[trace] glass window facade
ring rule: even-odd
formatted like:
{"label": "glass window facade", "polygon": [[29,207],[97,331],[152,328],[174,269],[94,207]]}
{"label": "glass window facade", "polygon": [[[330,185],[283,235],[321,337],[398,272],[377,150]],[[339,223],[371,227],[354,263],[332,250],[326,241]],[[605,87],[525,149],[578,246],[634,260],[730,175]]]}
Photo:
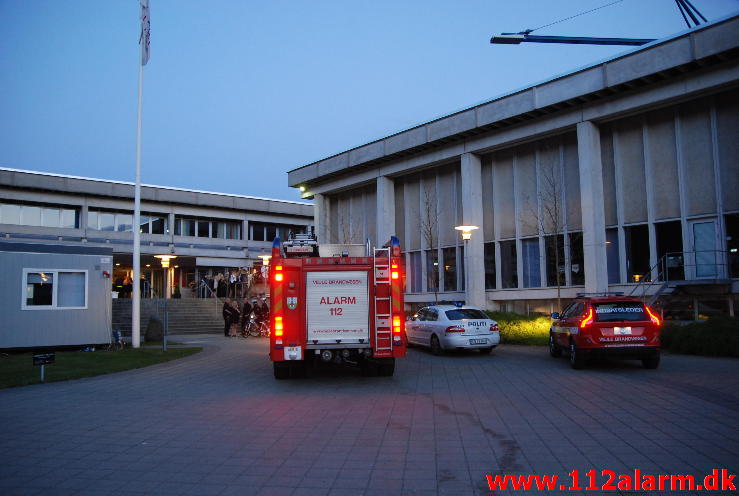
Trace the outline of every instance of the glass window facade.
{"label": "glass window facade", "polygon": [[539,238],[532,238],[530,239],[525,239],[521,241],[522,255],[523,285],[526,288],[541,287],[541,279],[539,253]]}
{"label": "glass window facade", "polygon": [[[105,210],[89,209],[87,219],[87,228],[95,230],[122,232],[133,232],[133,214],[129,212],[120,212]],[[154,214],[142,212],[140,216],[139,231],[145,234],[167,234],[167,218],[165,214]]]}
{"label": "glass window facade", "polygon": [[569,233],[569,237],[571,281],[571,285],[584,285],[585,279],[584,254],[583,249],[583,237],[581,232],[574,232]]}
{"label": "glass window facade", "polygon": [[85,308],[87,304],[87,273],[82,271],[50,270],[29,270],[25,269],[23,276],[24,294],[23,309],[42,309],[49,310],[69,308]]}
{"label": "glass window facade", "polygon": [[422,254],[420,251],[416,251],[409,254],[410,263],[409,264],[408,270],[410,282],[410,291],[416,293],[422,292],[422,267],[421,263],[422,259]]}
{"label": "glass window facade", "polygon": [[26,306],[51,306],[53,303],[53,296],[54,274],[43,272],[32,272],[26,274]]}
{"label": "glass window facade", "polygon": [[283,240],[287,239],[290,232],[297,233],[307,232],[307,226],[301,225],[278,224],[249,221],[249,239],[255,241],[273,241],[275,237],[279,236]]}
{"label": "glass window facade", "polygon": [[516,241],[514,240],[500,242],[501,260],[501,268],[502,288],[518,288],[517,257]]}
{"label": "glass window facade", "polygon": [[439,289],[439,275],[438,252],[434,248],[433,250],[426,250],[426,283],[428,292],[437,292]]}
{"label": "glass window facade", "polygon": [[62,206],[43,206],[18,203],[2,202],[0,205],[0,224],[4,224],[59,228],[70,228],[74,229],[79,227],[79,210]]}
{"label": "glass window facade", "polygon": [[565,256],[564,235],[551,235],[545,237],[546,271],[546,285],[550,287],[565,286],[566,282],[565,264],[566,264]]}
{"label": "glass window facade", "polygon": [[[216,220],[201,218],[189,218],[176,216],[174,234],[178,236],[186,236],[217,239],[230,239],[241,240],[241,221],[220,220]],[[166,219],[157,219],[152,221],[152,232],[158,234],[164,229],[166,229]]]}
{"label": "glass window facade", "polygon": [[497,284],[496,279],[495,249],[495,243],[492,242],[484,244],[484,257],[485,279],[485,289],[495,289]]}
{"label": "glass window facade", "polygon": [[443,291],[448,292],[453,291],[457,291],[457,258],[456,247],[442,248],[443,266]]}

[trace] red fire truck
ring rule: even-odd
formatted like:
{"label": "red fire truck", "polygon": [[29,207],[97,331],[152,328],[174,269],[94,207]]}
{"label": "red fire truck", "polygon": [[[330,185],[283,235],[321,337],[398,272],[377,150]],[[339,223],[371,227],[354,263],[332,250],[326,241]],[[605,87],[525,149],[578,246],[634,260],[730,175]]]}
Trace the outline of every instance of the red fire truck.
{"label": "red fire truck", "polygon": [[283,244],[279,238],[274,239],[270,264],[270,358],[273,362],[275,379],[303,376],[312,364],[320,362],[333,362],[359,366],[365,375],[393,376],[396,358],[405,356],[406,348],[404,328],[403,273],[400,243],[394,235],[384,247],[370,249],[369,245],[319,245],[313,234],[291,234]]}

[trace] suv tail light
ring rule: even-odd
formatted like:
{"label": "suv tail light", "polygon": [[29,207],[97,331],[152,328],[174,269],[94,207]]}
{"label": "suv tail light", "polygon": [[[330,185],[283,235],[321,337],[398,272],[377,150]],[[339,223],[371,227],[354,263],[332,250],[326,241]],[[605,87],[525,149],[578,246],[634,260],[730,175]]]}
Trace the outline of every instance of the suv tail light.
{"label": "suv tail light", "polygon": [[465,329],[461,327],[457,326],[450,326],[445,329],[446,334],[447,333],[461,333],[465,331]]}
{"label": "suv tail light", "polygon": [[658,326],[662,323],[661,322],[660,319],[656,316],[648,306],[645,306],[645,309],[649,316],[652,323]]}
{"label": "suv tail light", "polygon": [[491,331],[489,332],[499,332],[499,327],[497,323],[492,325],[491,325],[489,330]]}
{"label": "suv tail light", "polygon": [[580,328],[584,328],[592,324],[594,320],[593,308],[589,306],[588,313],[581,322],[580,324]]}

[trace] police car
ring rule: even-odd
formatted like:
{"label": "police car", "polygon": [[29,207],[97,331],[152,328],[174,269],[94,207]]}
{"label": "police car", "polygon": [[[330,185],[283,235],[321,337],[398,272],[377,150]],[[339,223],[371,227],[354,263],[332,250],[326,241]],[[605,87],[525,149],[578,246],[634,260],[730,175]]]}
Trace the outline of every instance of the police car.
{"label": "police car", "polygon": [[560,314],[552,313],[553,323],[550,329],[549,342],[549,349],[551,357],[560,357],[563,351],[568,351],[571,366],[576,369],[584,368],[588,357],[604,356],[632,359],[640,359],[645,368],[653,369],[658,367],[660,360],[660,336],[661,322],[659,317],[639,299],[613,294],[604,293],[591,295],[581,294]]}
{"label": "police car", "polygon": [[428,346],[435,355],[441,355],[444,350],[463,349],[478,350],[482,353],[488,353],[500,343],[500,336],[497,322],[489,318],[484,312],[477,308],[468,306],[440,305],[422,307],[406,324],[406,337],[408,345],[415,345]]}

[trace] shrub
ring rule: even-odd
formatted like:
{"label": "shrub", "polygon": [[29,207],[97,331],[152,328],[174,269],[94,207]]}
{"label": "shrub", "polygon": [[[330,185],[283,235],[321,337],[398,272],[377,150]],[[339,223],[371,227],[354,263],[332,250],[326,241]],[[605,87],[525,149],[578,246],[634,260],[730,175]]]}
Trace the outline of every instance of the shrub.
{"label": "shrub", "polygon": [[711,318],[704,322],[697,322],[682,326],[675,324],[667,324],[662,328],[661,339],[663,348],[668,349],[673,352],[699,355],[739,357],[739,318],[719,316]]}
{"label": "shrub", "polygon": [[539,345],[548,345],[549,331],[551,324],[551,318],[539,315],[531,315],[527,316],[509,312],[486,312],[490,317],[498,323],[500,331],[501,343],[510,344]]}

